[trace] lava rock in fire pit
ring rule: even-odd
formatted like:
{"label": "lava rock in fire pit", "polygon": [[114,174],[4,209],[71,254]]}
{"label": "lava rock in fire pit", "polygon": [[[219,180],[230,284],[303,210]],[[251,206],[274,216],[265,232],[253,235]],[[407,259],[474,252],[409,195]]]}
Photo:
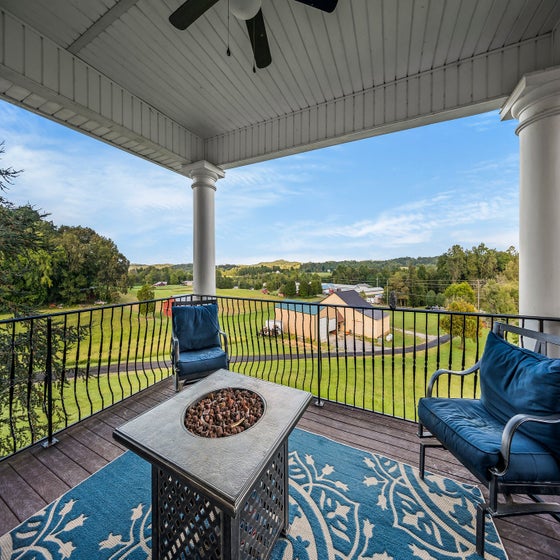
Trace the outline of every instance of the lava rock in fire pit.
{"label": "lava rock in fire pit", "polygon": [[264,404],[261,396],[251,390],[236,388],[224,388],[207,394],[198,401],[190,405],[187,409],[184,422],[187,429],[196,435],[211,438],[225,437],[240,433],[255,424],[262,416],[264,409]]}

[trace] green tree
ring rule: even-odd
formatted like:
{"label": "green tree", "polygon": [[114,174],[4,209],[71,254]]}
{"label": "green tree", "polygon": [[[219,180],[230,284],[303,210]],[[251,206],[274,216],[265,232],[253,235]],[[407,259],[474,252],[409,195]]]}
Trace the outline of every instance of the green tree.
{"label": "green tree", "polygon": [[322,292],[322,286],[320,278],[315,278],[311,281],[310,286],[310,295],[315,296],[320,295]]}
{"label": "green tree", "polygon": [[444,293],[447,303],[451,303],[456,300],[461,300],[469,303],[470,304],[474,304],[475,300],[475,293],[472,287],[466,282],[462,282],[457,284],[452,284],[446,288]]}
{"label": "green tree", "polygon": [[[46,296],[45,290],[50,284],[51,262],[48,254],[45,250],[52,226],[43,220],[45,216],[29,205],[16,207],[3,196],[21,172],[9,167],[0,169],[0,310],[20,315],[29,312],[37,305],[43,303]],[[4,144],[0,142],[0,155],[4,153]]]}
{"label": "green tree", "polygon": [[114,301],[118,298],[120,294],[126,292],[129,262],[120,252],[112,240],[101,236],[90,228],[63,226],[58,231],[56,238],[57,252],[57,269],[58,273],[54,283],[54,297],[68,303],[82,303],[95,300]]}
{"label": "green tree", "polygon": [[[139,289],[137,293],[137,297],[138,301],[143,302],[155,299],[155,291],[152,286],[145,284]],[[156,303],[152,301],[148,303],[141,303],[139,307],[139,314],[146,316],[154,312],[155,310]]]}
{"label": "green tree", "polygon": [[396,270],[389,279],[389,291],[395,292],[397,306],[407,306],[409,301],[409,294],[410,290],[408,285],[407,272],[402,270]]}
{"label": "green tree", "polygon": [[438,259],[438,270],[442,273],[448,276],[448,277],[452,283],[456,283],[460,280],[465,278],[466,268],[466,254],[462,247],[458,245],[453,245],[447,252]]}
{"label": "green tree", "polygon": [[517,284],[510,282],[499,282],[495,280],[489,280],[482,289],[482,295],[484,308],[487,312],[499,314],[518,314],[518,301],[519,297]]}
{"label": "green tree", "polygon": [[283,293],[285,297],[295,297],[297,293],[296,285],[295,280],[290,280],[285,283],[281,288],[281,292]]}
{"label": "green tree", "polygon": [[299,293],[298,291],[299,296],[304,298],[309,297],[312,295],[310,291],[310,285],[308,281],[304,280],[303,280],[299,282]]}
{"label": "green tree", "polygon": [[[451,338],[459,338],[462,348],[464,345],[465,339],[469,338],[475,341],[479,333],[479,318],[475,316],[459,315],[446,315],[441,316],[441,324],[444,331],[450,334]],[[473,304],[460,299],[455,299],[448,305],[447,310],[462,313],[475,313],[476,309]]]}
{"label": "green tree", "polygon": [[[64,349],[67,353],[86,333],[86,327],[78,328],[71,326],[60,327],[52,323],[50,342],[47,333],[47,319],[38,315],[34,307],[45,293],[37,287],[43,282],[47,285],[50,281],[49,242],[49,236],[53,230],[52,225],[44,220],[44,216],[30,206],[16,208],[2,195],[20,173],[10,168],[0,169],[0,307],[16,316],[33,315],[33,320],[19,321],[15,330],[10,328],[10,323],[5,323],[8,328],[0,329],[0,410],[11,412],[0,417],[0,455],[5,455],[31,443],[29,431],[13,428],[22,425],[31,425],[36,440],[46,435],[46,425],[43,413],[45,391],[44,382],[48,353],[51,357],[51,365],[55,387],[54,394],[59,394],[65,380]],[[63,426],[63,409],[56,397],[53,403],[53,429]],[[0,144],[0,154],[4,153],[3,144]],[[81,374],[74,370],[74,374]]]}
{"label": "green tree", "polygon": [[497,273],[497,268],[498,262],[496,249],[489,249],[483,242],[477,246],[466,252],[467,277],[473,279],[487,279],[495,277]]}
{"label": "green tree", "polygon": [[426,294],[426,306],[431,306],[429,307],[436,305],[436,294],[433,290],[429,290]]}

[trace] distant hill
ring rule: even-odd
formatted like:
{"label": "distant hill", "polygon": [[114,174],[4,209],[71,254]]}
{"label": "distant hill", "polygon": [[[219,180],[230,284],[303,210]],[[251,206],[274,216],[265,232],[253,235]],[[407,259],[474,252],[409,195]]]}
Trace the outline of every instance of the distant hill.
{"label": "distant hill", "polygon": [[[334,270],[340,265],[355,267],[360,266],[368,266],[393,265],[407,267],[410,265],[437,265],[439,256],[432,257],[402,257],[384,260],[362,260],[364,261],[351,260],[316,262],[306,262],[302,263],[295,261],[289,261],[282,259],[271,261],[266,261],[253,264],[227,264],[217,265],[218,270],[227,271],[231,275],[243,270],[252,269],[289,270],[300,269],[304,272],[323,272],[327,270]],[[155,264],[151,265],[135,263],[129,265],[129,273],[138,270],[142,270],[151,267],[157,269],[161,269],[170,268],[178,270],[185,270],[192,271],[193,263],[177,264]]]}
{"label": "distant hill", "polygon": [[384,260],[365,260],[361,261],[353,260],[314,262],[306,262],[301,264],[302,271],[310,273],[317,272],[333,271],[339,266],[346,266],[356,268],[360,266],[373,267],[377,268],[381,266],[392,266],[407,267],[411,265],[415,266],[424,265],[437,265],[439,256],[431,257],[402,257]]}
{"label": "distant hill", "polygon": [[139,270],[143,270],[147,268],[154,268],[159,270],[167,268],[170,268],[178,270],[188,270],[192,271],[193,267],[193,263],[181,264],[169,264],[171,263],[163,264],[150,264],[152,265],[136,263],[131,263],[129,266],[129,272],[133,272]]}

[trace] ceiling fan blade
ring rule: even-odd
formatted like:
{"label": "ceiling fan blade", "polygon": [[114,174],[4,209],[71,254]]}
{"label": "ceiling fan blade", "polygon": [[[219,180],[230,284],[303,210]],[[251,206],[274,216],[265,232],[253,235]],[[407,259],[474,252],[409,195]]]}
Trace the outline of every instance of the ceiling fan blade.
{"label": "ceiling fan blade", "polygon": [[271,64],[271,56],[263,15],[262,11],[260,8],[258,12],[252,19],[246,21],[249,36],[254,55],[256,66],[259,68],[264,68]]}
{"label": "ceiling fan blade", "polygon": [[302,3],[328,13],[332,13],[336,7],[338,0],[295,0]]}
{"label": "ceiling fan blade", "polygon": [[179,30],[184,30],[192,24],[198,18],[215,4],[219,0],[187,0],[174,11],[169,17],[170,23]]}

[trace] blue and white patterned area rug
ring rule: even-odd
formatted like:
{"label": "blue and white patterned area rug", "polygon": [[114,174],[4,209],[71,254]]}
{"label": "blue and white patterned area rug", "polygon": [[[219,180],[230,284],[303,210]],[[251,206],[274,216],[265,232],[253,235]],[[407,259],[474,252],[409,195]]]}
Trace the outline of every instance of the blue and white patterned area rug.
{"label": "blue and white patterned area rug", "polygon": [[[290,437],[290,533],[276,543],[271,556],[272,560],[407,560],[411,559],[462,560],[480,559],[474,549],[476,504],[483,499],[478,488],[429,474],[420,482],[417,469],[390,459],[336,443],[328,439],[296,429]],[[143,560],[151,557],[150,465],[131,452],[127,452],[0,539],[0,560],[58,559],[85,560]],[[486,560],[503,560],[507,558],[493,524],[487,521]]]}

